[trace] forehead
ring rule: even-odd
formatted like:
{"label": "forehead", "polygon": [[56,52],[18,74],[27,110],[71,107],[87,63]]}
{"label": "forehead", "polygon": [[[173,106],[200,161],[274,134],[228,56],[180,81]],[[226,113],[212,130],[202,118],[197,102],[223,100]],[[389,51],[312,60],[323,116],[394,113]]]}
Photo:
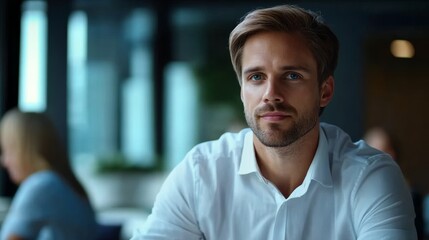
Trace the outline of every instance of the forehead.
{"label": "forehead", "polygon": [[260,62],[274,61],[278,62],[280,61],[284,64],[294,64],[304,65],[309,68],[317,67],[316,60],[307,44],[307,42],[301,34],[297,33],[275,32],[262,32],[253,35],[248,38],[245,43],[243,48],[242,63],[244,68],[246,64],[256,64]]}

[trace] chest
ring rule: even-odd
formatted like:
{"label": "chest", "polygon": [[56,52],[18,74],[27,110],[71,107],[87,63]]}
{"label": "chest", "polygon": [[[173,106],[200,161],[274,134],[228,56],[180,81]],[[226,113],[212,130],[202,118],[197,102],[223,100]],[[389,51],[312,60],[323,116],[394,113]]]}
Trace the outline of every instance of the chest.
{"label": "chest", "polygon": [[354,239],[354,233],[350,214],[348,214],[346,200],[341,198],[341,194],[337,194],[334,188],[326,188],[313,183],[308,186],[299,186],[287,200],[272,184],[247,176],[243,181],[230,182],[230,187],[203,191],[201,198],[209,201],[200,202],[197,215],[206,239]]}

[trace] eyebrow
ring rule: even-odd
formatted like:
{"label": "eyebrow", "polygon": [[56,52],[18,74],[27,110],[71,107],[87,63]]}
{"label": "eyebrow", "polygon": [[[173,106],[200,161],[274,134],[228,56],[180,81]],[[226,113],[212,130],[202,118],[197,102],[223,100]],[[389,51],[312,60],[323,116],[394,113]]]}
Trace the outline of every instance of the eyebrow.
{"label": "eyebrow", "polygon": [[243,69],[243,71],[242,75],[246,75],[252,72],[255,72],[260,71],[264,68],[258,67],[250,67],[252,68]]}
{"label": "eyebrow", "polygon": [[[306,72],[307,73],[311,73],[310,69],[308,67],[304,66],[295,66],[291,65],[293,66],[284,66],[280,69],[285,70],[293,70],[297,71],[297,70]],[[255,72],[261,71],[265,68],[256,66],[257,67],[251,67],[243,70],[243,75],[246,75],[250,73]]]}

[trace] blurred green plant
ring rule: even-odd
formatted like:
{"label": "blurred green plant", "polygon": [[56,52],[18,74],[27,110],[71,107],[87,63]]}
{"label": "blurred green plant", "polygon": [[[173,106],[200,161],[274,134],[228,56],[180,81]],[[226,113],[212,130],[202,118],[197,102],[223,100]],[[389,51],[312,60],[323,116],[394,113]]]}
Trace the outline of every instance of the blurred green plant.
{"label": "blurred green plant", "polygon": [[96,173],[106,173],[123,172],[146,173],[150,173],[164,170],[164,165],[162,159],[158,158],[154,161],[154,165],[149,166],[145,166],[133,163],[126,159],[124,155],[120,153],[114,154],[97,157],[96,166]]}
{"label": "blurred green plant", "polygon": [[224,104],[232,107],[237,116],[241,117],[242,113],[242,103],[240,97],[240,86],[235,76],[236,76],[229,62],[225,63],[225,60],[210,62],[194,67],[194,73],[198,81],[202,101],[208,105],[217,105]]}

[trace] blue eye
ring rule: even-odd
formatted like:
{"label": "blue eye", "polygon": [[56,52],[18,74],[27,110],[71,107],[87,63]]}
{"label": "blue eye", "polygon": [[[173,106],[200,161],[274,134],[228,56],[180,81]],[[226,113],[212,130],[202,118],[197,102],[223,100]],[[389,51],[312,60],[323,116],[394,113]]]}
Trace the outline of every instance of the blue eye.
{"label": "blue eye", "polygon": [[287,79],[294,80],[301,78],[301,76],[299,74],[295,73],[290,73],[286,75]]}
{"label": "blue eye", "polygon": [[254,74],[249,78],[252,80],[257,81],[262,80],[262,76],[259,74]]}

